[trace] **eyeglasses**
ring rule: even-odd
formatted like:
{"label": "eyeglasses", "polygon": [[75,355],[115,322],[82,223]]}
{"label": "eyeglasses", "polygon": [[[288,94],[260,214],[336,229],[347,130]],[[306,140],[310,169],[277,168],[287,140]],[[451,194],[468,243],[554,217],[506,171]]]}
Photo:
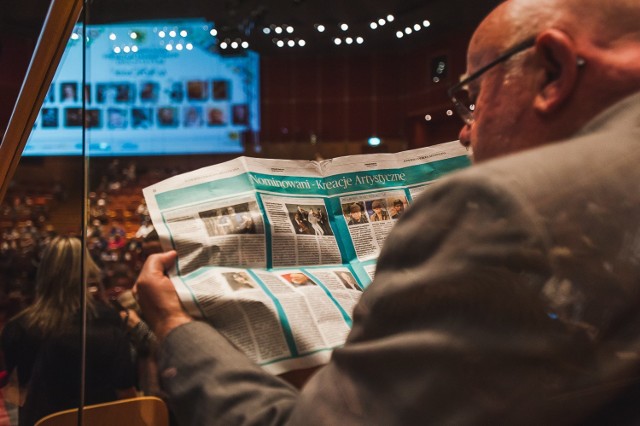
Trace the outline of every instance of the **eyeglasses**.
{"label": "eyeglasses", "polygon": [[453,103],[458,114],[466,125],[471,125],[474,121],[474,117],[473,113],[475,106],[472,99],[470,99],[469,92],[467,88],[470,82],[475,80],[495,66],[506,61],[516,54],[521,52],[535,45],[536,37],[532,37],[515,45],[507,50],[492,61],[462,80],[457,84],[448,89],[448,94]]}

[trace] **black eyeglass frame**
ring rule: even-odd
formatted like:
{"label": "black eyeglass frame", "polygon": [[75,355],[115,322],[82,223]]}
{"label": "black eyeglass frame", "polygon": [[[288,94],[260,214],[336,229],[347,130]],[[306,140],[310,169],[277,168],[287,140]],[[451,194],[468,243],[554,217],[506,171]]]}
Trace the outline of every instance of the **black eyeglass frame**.
{"label": "black eyeglass frame", "polygon": [[519,43],[508,49],[496,58],[453,86],[449,88],[447,92],[455,107],[458,114],[462,119],[465,124],[469,125],[474,122],[473,113],[472,111],[455,97],[455,93],[485,73],[490,69],[501,63],[506,61],[516,54],[534,46],[536,40],[536,36],[533,36]]}

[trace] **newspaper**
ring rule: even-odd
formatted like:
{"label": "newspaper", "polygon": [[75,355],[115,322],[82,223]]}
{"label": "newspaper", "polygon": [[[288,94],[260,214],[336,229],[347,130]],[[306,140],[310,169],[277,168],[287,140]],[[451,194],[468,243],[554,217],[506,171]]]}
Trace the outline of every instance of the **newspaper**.
{"label": "newspaper", "polygon": [[274,374],[326,363],[333,349],[343,344],[352,324],[352,311],[362,292],[373,279],[376,261],[385,240],[397,220],[428,185],[448,172],[465,167],[469,164],[465,149],[457,141],[393,154],[371,154],[348,156],[322,161],[273,160],[243,157],[169,178],[143,190],[150,214],[164,250],[177,250],[176,266],[168,273],[188,313],[207,320],[254,361]]}

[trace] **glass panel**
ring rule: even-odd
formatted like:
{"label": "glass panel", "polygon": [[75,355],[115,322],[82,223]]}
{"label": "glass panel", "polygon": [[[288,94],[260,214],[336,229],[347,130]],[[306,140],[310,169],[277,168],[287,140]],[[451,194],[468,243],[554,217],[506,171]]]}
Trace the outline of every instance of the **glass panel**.
{"label": "glass panel", "polygon": [[[42,7],[21,9],[25,22],[16,21],[13,33],[3,33],[2,43],[12,49],[2,49],[2,61],[20,64],[20,73],[9,87],[20,87],[20,82],[24,81],[15,104],[7,102],[13,109],[11,120],[7,122],[2,144],[2,187],[6,194],[0,206],[0,273],[2,285],[0,292],[0,312],[2,316],[2,344],[3,366],[7,384],[2,393],[4,400],[0,414],[2,424],[32,424],[40,418],[57,410],[76,407],[81,404],[82,348],[84,297],[86,293],[83,281],[84,244],[82,239],[84,194],[84,161],[82,157],[30,155],[19,156],[32,130],[58,128],[70,124],[63,108],[57,102],[56,86],[49,87],[72,28],[80,12],[82,2],[39,2]],[[68,138],[80,147],[83,143],[83,132],[81,124],[69,128]],[[82,67],[74,69],[74,77],[82,80]],[[35,30],[25,35],[19,31],[21,25]],[[82,99],[77,99],[73,106],[82,111]],[[92,272],[92,283],[96,284],[98,276]],[[19,45],[12,44],[14,40],[24,41]],[[30,68],[21,66],[31,61]]]}
{"label": "glass panel", "polygon": [[[153,360],[154,339],[140,324],[130,290],[148,254],[160,249],[142,195],[142,188],[178,173],[227,160],[240,155],[275,158],[318,159],[367,152],[391,152],[455,139],[460,124],[449,110],[446,91],[463,66],[466,41],[475,22],[491,7],[491,1],[466,5],[464,18],[452,6],[430,8],[422,0],[342,1],[328,4],[324,1],[263,2],[256,0],[222,2],[206,1],[142,1],[133,8],[127,0],[92,0],[83,25],[69,28],[61,46],[69,47],[59,68],[56,60],[45,63],[58,71],[51,84],[29,84],[35,90],[25,108],[23,124],[34,127],[14,179],[2,179],[3,191],[8,188],[1,212],[2,235],[0,257],[4,286],[2,296],[4,321],[30,304],[37,286],[36,270],[45,262],[43,251],[55,235],[86,236],[85,271],[92,270],[92,261],[100,270],[99,279],[92,275],[84,284],[61,278],[55,284],[69,284],[72,301],[51,308],[70,312],[77,321],[77,306],[84,297],[79,292],[87,287],[87,344],[85,404],[138,394],[159,395]],[[6,26],[1,27],[3,65],[0,72],[25,66],[32,54],[22,47],[33,47],[46,9],[18,3],[17,9],[35,11],[29,23],[18,22],[15,27],[28,26],[32,34],[13,38],[21,43],[13,44]],[[0,155],[1,176],[8,176],[20,155]],[[66,372],[65,381],[79,386],[79,371],[57,367],[48,373]],[[73,322],[62,340],[77,343],[78,323]],[[13,9],[7,7],[0,18],[3,24],[16,17]],[[25,131],[11,139],[19,153]],[[79,349],[74,345],[67,360],[77,362]],[[9,115],[6,109],[0,112],[2,131]],[[63,396],[42,386],[40,395]],[[437,37],[425,17],[440,25]],[[17,409],[7,404],[9,416],[15,422]],[[44,45],[51,47],[58,40],[51,36]],[[63,380],[51,374],[49,384]],[[382,142],[376,146],[366,145],[367,140]]]}

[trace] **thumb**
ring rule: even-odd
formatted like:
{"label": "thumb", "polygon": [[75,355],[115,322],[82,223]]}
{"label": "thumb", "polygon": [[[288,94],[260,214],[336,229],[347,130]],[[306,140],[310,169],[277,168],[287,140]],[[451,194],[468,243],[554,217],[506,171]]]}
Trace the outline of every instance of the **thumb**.
{"label": "thumb", "polygon": [[154,274],[159,274],[164,275],[165,271],[171,268],[174,264],[177,257],[177,252],[174,250],[172,250],[167,252],[154,254],[149,257],[145,266],[148,272]]}

